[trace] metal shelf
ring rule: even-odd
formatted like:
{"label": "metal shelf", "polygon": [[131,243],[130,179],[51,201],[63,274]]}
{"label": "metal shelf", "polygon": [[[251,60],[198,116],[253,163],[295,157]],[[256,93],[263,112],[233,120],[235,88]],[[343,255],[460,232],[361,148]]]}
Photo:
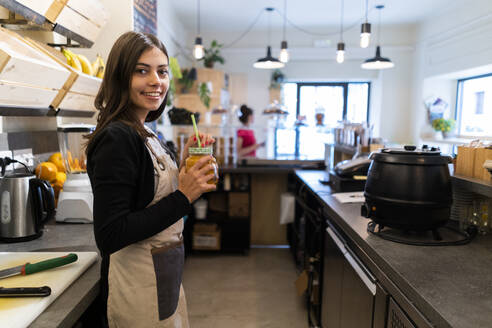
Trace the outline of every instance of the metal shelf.
{"label": "metal shelf", "polygon": [[90,48],[95,43],[80,35],[58,24],[49,22],[44,16],[39,14],[27,7],[13,0],[0,0],[0,6],[7,8],[11,12],[18,14],[26,18],[26,20],[16,20],[13,18],[9,17],[9,19],[0,21],[0,25],[4,25],[7,27],[15,29],[23,29],[23,25],[27,29],[37,29],[49,31],[53,31],[64,36],[69,40],[73,40],[79,43],[79,45],[73,44],[69,41],[63,46],[78,47],[85,47]]}
{"label": "metal shelf", "polygon": [[0,116],[23,117],[53,117],[57,116],[70,117],[81,117],[88,118],[93,117],[96,112],[87,110],[78,110],[62,109],[56,110],[50,107],[44,108],[45,107],[14,106],[4,105],[0,104]]}
{"label": "metal shelf", "polygon": [[462,188],[481,195],[492,198],[492,183],[477,179],[463,176],[459,175],[453,175],[452,180],[453,186]]}
{"label": "metal shelf", "polygon": [[15,106],[1,105],[0,103],[0,116],[6,116],[27,117],[31,117],[52,116],[56,116],[56,112],[54,109],[47,107],[48,108],[40,107],[31,107],[27,106],[23,107],[19,106]]}

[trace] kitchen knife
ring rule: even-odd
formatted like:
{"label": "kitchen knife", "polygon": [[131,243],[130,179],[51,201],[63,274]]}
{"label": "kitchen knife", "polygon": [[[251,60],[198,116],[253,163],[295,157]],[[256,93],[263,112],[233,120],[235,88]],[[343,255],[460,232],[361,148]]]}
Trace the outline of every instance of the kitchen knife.
{"label": "kitchen knife", "polygon": [[18,266],[3,270],[0,270],[0,279],[12,276],[19,275],[26,275],[35,273],[49,269],[65,265],[74,262],[78,259],[77,254],[71,253],[65,256],[54,258],[32,264],[28,263]]}
{"label": "kitchen knife", "polygon": [[6,288],[0,287],[0,298],[3,297],[45,297],[51,295],[51,288],[47,286],[40,287],[16,287]]}

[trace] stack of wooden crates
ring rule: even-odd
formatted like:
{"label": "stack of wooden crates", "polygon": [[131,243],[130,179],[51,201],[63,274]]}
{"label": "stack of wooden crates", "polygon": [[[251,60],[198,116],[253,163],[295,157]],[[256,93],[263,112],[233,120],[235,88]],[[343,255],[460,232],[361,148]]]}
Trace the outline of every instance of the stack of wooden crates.
{"label": "stack of wooden crates", "polygon": [[492,160],[492,146],[487,147],[483,146],[476,147],[468,146],[459,146],[458,149],[455,174],[481,180],[492,183],[492,176],[483,166],[486,160]]}

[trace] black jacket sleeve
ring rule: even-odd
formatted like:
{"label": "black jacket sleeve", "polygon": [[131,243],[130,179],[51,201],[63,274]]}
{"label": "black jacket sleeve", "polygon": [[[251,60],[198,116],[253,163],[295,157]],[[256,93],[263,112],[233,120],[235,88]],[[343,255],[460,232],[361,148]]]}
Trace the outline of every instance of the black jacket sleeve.
{"label": "black jacket sleeve", "polygon": [[[128,127],[109,126],[91,142],[88,154],[88,169],[94,196],[94,227],[96,243],[102,254],[110,254],[119,250],[130,244],[146,239],[162,231],[176,222],[191,211],[191,206],[186,196],[178,190],[163,198],[152,206],[137,208],[137,199],[142,196],[142,178],[141,172],[150,159],[144,144],[137,134]],[[153,195],[153,183],[147,183],[143,185],[143,189]]]}

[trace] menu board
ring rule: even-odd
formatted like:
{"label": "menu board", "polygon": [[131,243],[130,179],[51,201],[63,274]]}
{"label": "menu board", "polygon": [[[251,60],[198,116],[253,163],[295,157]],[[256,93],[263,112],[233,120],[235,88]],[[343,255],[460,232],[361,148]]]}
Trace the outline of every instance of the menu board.
{"label": "menu board", "polygon": [[134,31],[137,32],[151,33],[152,34],[157,35],[157,0],[134,0]]}

